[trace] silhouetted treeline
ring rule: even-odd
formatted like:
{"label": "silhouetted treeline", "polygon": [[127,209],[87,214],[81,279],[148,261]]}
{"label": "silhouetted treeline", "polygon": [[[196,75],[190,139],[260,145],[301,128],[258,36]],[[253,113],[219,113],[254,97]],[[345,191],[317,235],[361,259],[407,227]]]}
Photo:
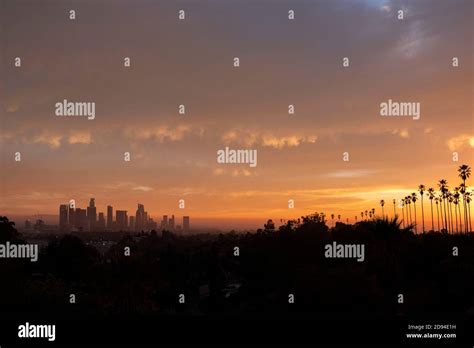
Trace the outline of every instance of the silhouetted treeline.
{"label": "silhouetted treeline", "polygon": [[[0,272],[2,279],[0,290],[0,305],[4,315],[24,318],[24,312],[43,317],[48,315],[69,318],[120,318],[197,315],[253,317],[258,316],[287,316],[321,318],[358,318],[391,317],[404,314],[441,313],[445,312],[463,314],[474,313],[474,239],[472,235],[452,235],[433,232],[415,236],[411,226],[402,229],[398,220],[381,220],[363,221],[353,225],[337,222],[334,228],[329,229],[324,219],[318,213],[296,220],[292,220],[277,228],[269,222],[257,233],[180,236],[165,231],[124,236],[103,254],[77,236],[67,235],[51,240],[47,247],[42,249],[37,263],[26,260],[0,259]],[[329,259],[324,257],[324,246],[334,241],[338,243],[365,244],[365,262],[358,262],[354,259]],[[0,218],[0,241],[22,242],[13,225],[5,218]],[[397,294],[403,294],[405,303],[401,305],[397,303]],[[288,304],[289,293],[294,295],[295,304]],[[185,304],[179,302],[179,294],[185,294]],[[71,294],[75,295],[75,304],[70,304]],[[458,248],[458,256],[453,255],[454,246]]]}

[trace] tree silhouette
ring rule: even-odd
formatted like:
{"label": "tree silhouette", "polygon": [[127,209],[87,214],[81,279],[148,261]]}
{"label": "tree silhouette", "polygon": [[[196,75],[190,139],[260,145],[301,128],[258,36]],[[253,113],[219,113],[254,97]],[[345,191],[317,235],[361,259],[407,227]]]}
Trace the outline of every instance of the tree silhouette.
{"label": "tree silhouette", "polygon": [[469,226],[469,231],[472,232],[471,218],[470,214],[470,210],[471,194],[470,192],[466,192],[465,194],[467,206],[467,210],[468,214],[467,214]]}
{"label": "tree silhouette", "polygon": [[447,182],[448,181],[444,179],[440,179],[438,183],[439,188],[440,192],[441,202],[441,210],[443,214],[443,205],[444,207],[444,223],[443,228],[448,232],[447,212],[446,205],[446,194],[448,190]]}
{"label": "tree silhouette", "polygon": [[440,198],[436,197],[435,200],[437,212],[437,221],[438,231],[440,231],[440,215],[439,206]]}
{"label": "tree silhouette", "polygon": [[415,233],[417,233],[417,225],[416,210],[416,206],[417,196],[415,192],[413,192],[411,198],[412,203],[413,201],[414,209],[414,215],[415,221],[414,219],[415,229]]}
{"label": "tree silhouette", "polygon": [[435,196],[434,193],[434,189],[430,187],[429,189],[428,187],[428,196],[430,200],[431,212],[432,227],[432,231],[435,231],[434,226],[434,222],[433,205],[433,200]]}
{"label": "tree silhouette", "polygon": [[265,225],[264,223],[264,232],[269,233],[271,233],[275,231],[275,225],[274,223],[270,218]]}
{"label": "tree silhouette", "polygon": [[8,241],[13,242],[19,241],[18,240],[20,236],[20,235],[16,229],[14,228],[15,224],[13,221],[9,221],[9,219],[5,216],[0,216],[0,243],[4,243]]}
{"label": "tree silhouette", "polygon": [[402,218],[403,226],[405,229],[405,200],[403,199],[399,202],[401,202],[402,214]]}
{"label": "tree silhouette", "polygon": [[459,191],[459,188],[457,187],[454,188],[453,198],[454,210],[455,214],[456,226],[456,231],[457,235],[459,233],[458,216],[458,211],[459,205],[458,207],[460,195],[458,191]]}
{"label": "tree silhouette", "polygon": [[[464,191],[468,191],[466,189],[466,181],[470,176],[471,172],[471,168],[468,165],[464,164],[458,167],[458,176],[462,179]],[[466,192],[461,192],[463,195],[464,211],[465,230],[466,234],[470,228],[468,228],[468,223],[466,223],[468,220],[467,204],[465,195],[464,194]]]}
{"label": "tree silhouette", "polygon": [[411,196],[407,196],[406,199],[407,207],[409,214],[409,218],[410,224],[414,224],[413,223],[411,212]]}
{"label": "tree silhouette", "polygon": [[382,217],[385,218],[384,211],[384,206],[385,202],[384,200],[380,200],[380,204],[382,208]]}
{"label": "tree silhouette", "polygon": [[453,196],[451,192],[449,192],[448,191],[447,196],[449,211],[449,215],[448,215],[450,218],[450,225],[452,233],[454,233],[453,218],[452,214],[452,210]]}
{"label": "tree silhouette", "polygon": [[423,199],[424,191],[426,190],[425,185],[421,184],[418,187],[418,191],[420,194],[421,205],[422,211],[422,229],[423,233],[425,233],[424,218],[424,212]]}

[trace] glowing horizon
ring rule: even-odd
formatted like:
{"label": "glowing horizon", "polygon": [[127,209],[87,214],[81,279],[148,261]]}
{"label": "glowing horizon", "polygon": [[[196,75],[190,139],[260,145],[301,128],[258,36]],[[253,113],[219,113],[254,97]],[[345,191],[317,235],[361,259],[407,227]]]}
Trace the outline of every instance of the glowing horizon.
{"label": "glowing horizon", "polygon": [[[159,220],[163,214],[188,215],[197,224],[231,228],[261,227],[266,220],[294,219],[315,212],[342,214],[341,222],[373,207],[381,215],[380,199],[386,200],[386,215],[393,216],[392,201],[417,191],[419,183],[438,190],[437,180],[446,178],[450,188],[458,185],[457,166],[474,163],[473,72],[472,22],[467,14],[473,9],[470,1],[456,0],[456,6],[439,1],[405,4],[406,18],[397,20],[398,1],[356,1],[346,6],[333,2],[294,2],[295,21],[287,21],[288,4],[274,4],[268,9],[259,1],[242,8],[236,3],[186,4],[186,21],[179,21],[177,4],[145,3],[131,16],[127,2],[117,2],[113,9],[104,3],[75,3],[78,16],[73,22],[67,18],[70,4],[52,3],[38,6],[36,16],[31,16],[22,3],[9,2],[6,7],[11,16],[5,19],[5,76],[0,86],[4,93],[0,133],[1,161],[0,213],[7,216],[57,215],[59,205],[73,199],[83,208],[91,197],[97,198],[98,210],[105,213],[107,204],[135,215],[136,203],[143,203],[151,216]],[[95,119],[55,116],[55,105],[64,101],[95,102]],[[381,117],[380,105],[388,101],[419,102],[421,118]],[[257,150],[257,165],[217,163],[217,151],[227,148]],[[343,57],[350,57],[350,66],[342,67]],[[14,67],[14,57],[21,57],[21,67]],[[185,209],[178,209],[178,200],[185,199]],[[15,152],[21,152],[21,162],[14,162]],[[130,57],[130,67],[124,67],[124,57]],[[123,161],[125,152],[131,153],[131,161]],[[240,67],[233,66],[235,56],[240,58]],[[459,66],[453,68],[453,56],[459,59]],[[294,200],[294,208],[287,207],[290,199]],[[185,114],[180,114],[180,105],[185,105]],[[294,113],[289,114],[289,105],[294,105]],[[343,161],[346,151],[351,159]]]}

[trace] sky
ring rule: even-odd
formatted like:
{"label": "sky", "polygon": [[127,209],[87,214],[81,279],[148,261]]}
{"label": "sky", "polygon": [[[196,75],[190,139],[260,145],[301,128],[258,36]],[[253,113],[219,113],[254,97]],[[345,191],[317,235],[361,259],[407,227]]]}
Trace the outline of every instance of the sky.
{"label": "sky", "polygon": [[[379,201],[400,198],[414,191],[419,184],[435,187],[438,180],[445,177],[451,187],[460,183],[455,169],[462,163],[473,165],[474,134],[473,113],[473,2],[468,0],[394,1],[373,0],[359,1],[233,1],[2,1],[1,19],[0,144],[1,159],[0,188],[0,214],[16,217],[38,214],[58,214],[59,205],[73,199],[83,208],[93,196],[100,212],[109,204],[133,215],[139,202],[157,221],[162,214],[191,215],[191,225],[238,229],[261,227],[267,219],[289,219],[316,212],[334,213],[351,220],[362,211],[373,208],[380,212]],[[55,116],[55,104],[64,100],[96,103],[96,118]],[[380,117],[380,104],[388,100],[420,103],[421,117]],[[217,163],[218,149],[257,149],[258,165]],[[349,57],[350,67],[342,67],[342,57]],[[186,114],[178,114],[178,105],[185,104]],[[459,57],[459,67],[452,67],[452,57]],[[180,9],[185,10],[185,21],[177,18]],[[295,105],[295,114],[287,114],[289,104]],[[178,200],[185,199],[185,209],[178,209]],[[288,20],[288,10],[294,10],[295,20]],[[21,57],[21,67],[14,67],[15,57]],[[131,67],[124,67],[124,57],[130,57]],[[69,19],[69,10],[76,10],[76,19]],[[131,162],[124,161],[124,152],[131,153]],[[403,21],[397,18],[399,9],[404,11]],[[235,56],[240,59],[240,67],[233,66]],[[21,152],[21,161],[15,161],[15,152]],[[349,152],[349,161],[343,161],[343,152]],[[458,153],[459,162],[453,161],[453,151]],[[287,207],[289,199],[294,200],[294,208]]]}

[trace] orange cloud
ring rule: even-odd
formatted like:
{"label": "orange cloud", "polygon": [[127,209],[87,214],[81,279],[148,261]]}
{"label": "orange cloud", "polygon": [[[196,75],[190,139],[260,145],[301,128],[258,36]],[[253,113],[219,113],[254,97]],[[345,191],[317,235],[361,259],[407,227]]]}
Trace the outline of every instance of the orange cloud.
{"label": "orange cloud", "polygon": [[267,147],[272,147],[277,149],[281,149],[285,147],[296,147],[304,143],[315,143],[317,139],[317,135],[308,135],[296,134],[279,136],[274,134],[262,133],[255,131],[249,131],[235,130],[236,129],[226,132],[221,138],[226,145],[233,143],[237,143],[246,146],[250,146],[259,145]]}
{"label": "orange cloud", "polygon": [[46,144],[50,146],[51,148],[56,149],[60,147],[61,143],[62,135],[52,134],[46,133],[43,133],[33,136],[32,140],[31,140],[33,144]]}
{"label": "orange cloud", "polygon": [[183,139],[187,134],[191,133],[191,128],[186,125],[179,125],[178,127],[172,128],[168,126],[161,126],[149,128],[137,128],[131,129],[126,131],[126,136],[137,139],[142,140],[154,139],[162,143],[166,141],[178,141]]}
{"label": "orange cloud", "polygon": [[89,144],[92,142],[92,138],[90,133],[86,132],[81,132],[73,134],[70,135],[68,140],[69,144]]}
{"label": "orange cloud", "polygon": [[464,147],[469,147],[474,148],[474,135],[464,134],[462,134],[455,137],[451,138],[447,141],[448,148],[452,151],[454,151],[460,149]]}

